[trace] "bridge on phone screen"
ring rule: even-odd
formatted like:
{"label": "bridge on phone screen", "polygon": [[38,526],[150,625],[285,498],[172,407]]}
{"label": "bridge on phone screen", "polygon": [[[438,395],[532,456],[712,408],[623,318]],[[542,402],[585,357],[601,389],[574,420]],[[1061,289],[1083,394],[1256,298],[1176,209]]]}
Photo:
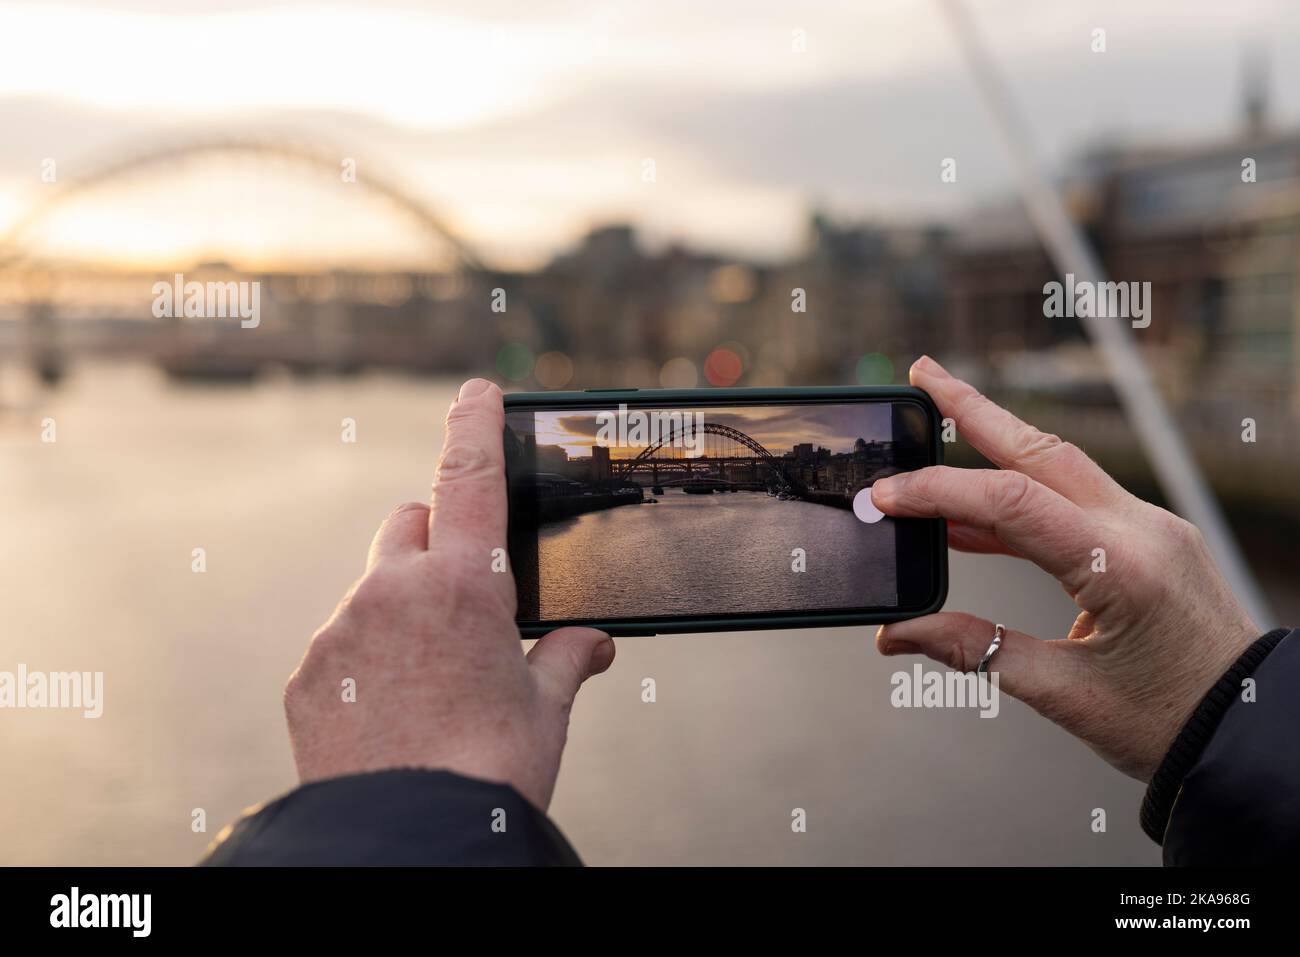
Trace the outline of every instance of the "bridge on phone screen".
{"label": "bridge on phone screen", "polygon": [[802,495],[804,488],[787,460],[774,454],[751,436],[730,426],[706,422],[701,429],[674,424],[658,440],[630,458],[612,458],[611,463],[612,476],[621,483],[634,484],[633,477],[638,476],[655,488],[682,487],[689,491],[731,490],[740,488],[769,489]]}

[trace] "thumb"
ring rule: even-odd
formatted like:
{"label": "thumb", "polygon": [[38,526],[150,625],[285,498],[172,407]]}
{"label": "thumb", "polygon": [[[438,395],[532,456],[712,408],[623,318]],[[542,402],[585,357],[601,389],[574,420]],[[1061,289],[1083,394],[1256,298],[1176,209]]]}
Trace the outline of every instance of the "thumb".
{"label": "thumb", "polygon": [[609,668],[615,657],[614,641],[605,633],[594,629],[578,627],[564,627],[551,632],[539,639],[527,655],[529,665],[543,691],[563,702],[571,703],[582,683],[591,676],[602,673]]}
{"label": "thumb", "polygon": [[[1083,689],[1080,672],[1087,664],[1082,660],[1088,649],[1071,640],[1042,640],[1007,628],[1002,643],[989,663],[989,672],[998,672],[1000,689],[1040,711],[1051,714]],[[883,625],[875,636],[878,649],[884,655],[923,654],[957,671],[975,671],[995,635],[995,624],[970,614],[945,612]]]}

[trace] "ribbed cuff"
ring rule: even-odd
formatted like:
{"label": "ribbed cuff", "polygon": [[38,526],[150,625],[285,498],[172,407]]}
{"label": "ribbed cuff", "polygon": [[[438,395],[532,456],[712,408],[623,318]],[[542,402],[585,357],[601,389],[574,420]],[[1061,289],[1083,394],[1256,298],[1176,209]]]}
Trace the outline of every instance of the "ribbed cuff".
{"label": "ribbed cuff", "polygon": [[1150,782],[1145,794],[1140,811],[1140,823],[1145,833],[1158,844],[1162,843],[1172,808],[1185,777],[1197,763],[1227,711],[1239,695],[1242,681],[1251,676],[1269,653],[1291,630],[1281,627],[1262,636],[1245,651],[1206,694],[1180,731]]}

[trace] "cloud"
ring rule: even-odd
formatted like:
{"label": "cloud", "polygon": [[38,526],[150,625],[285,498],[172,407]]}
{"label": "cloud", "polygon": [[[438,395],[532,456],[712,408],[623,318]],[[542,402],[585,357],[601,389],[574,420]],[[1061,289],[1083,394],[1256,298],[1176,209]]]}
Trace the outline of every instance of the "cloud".
{"label": "cloud", "polygon": [[[740,256],[784,256],[797,247],[810,203],[849,217],[956,220],[1013,189],[1010,172],[946,28],[928,5],[892,4],[799,9],[811,46],[802,60],[789,54],[790,6],[765,2],[654,6],[529,4],[495,0],[439,7],[439,14],[503,32],[522,79],[518,101],[454,129],[385,120],[384,91],[412,100],[409,69],[367,82],[364,96],[345,109],[280,107],[222,112],[220,102],[167,108],[89,106],[73,98],[34,94],[0,98],[0,188],[24,201],[43,157],[69,157],[89,167],[139,144],[258,128],[329,139],[392,169],[458,223],[487,256],[519,264],[540,263],[593,223],[618,219],[636,222],[656,243],[675,238]],[[1171,143],[1230,134],[1237,122],[1242,61],[1255,42],[1270,52],[1272,108],[1278,126],[1300,118],[1300,59],[1286,55],[1300,43],[1300,8],[1262,2],[1191,8],[1174,3],[1049,5],[1001,2],[974,5],[982,32],[1014,92],[1041,154],[1058,170],[1077,149],[1103,138]],[[273,104],[290,94],[295,52],[285,49],[277,71],[260,80]],[[325,5],[333,10],[375,10],[389,26],[418,5]],[[130,8],[166,24],[185,17],[140,1]],[[1108,29],[1108,51],[1093,55],[1086,42],[1097,23]],[[642,158],[655,157],[660,180],[650,189],[638,177]],[[457,98],[455,85],[436,86],[415,98]],[[940,162],[957,159],[958,183],[940,181]],[[279,4],[278,24],[307,5]],[[210,13],[228,6],[200,4]]]}

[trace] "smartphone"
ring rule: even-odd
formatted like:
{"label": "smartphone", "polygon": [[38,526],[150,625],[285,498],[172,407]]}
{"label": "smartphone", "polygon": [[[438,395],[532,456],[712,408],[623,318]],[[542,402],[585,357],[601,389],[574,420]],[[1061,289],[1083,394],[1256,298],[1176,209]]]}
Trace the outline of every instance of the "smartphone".
{"label": "smartphone", "polygon": [[941,519],[892,519],[871,505],[870,488],[877,478],[941,462],[938,409],[924,392],[910,387],[831,387],[794,389],[621,390],[511,394],[505,396],[505,446],[509,501],[508,551],[518,593],[517,620],[523,637],[535,637],[562,625],[588,625],[617,636],[884,623],[941,609],[947,592],[946,530]]}

